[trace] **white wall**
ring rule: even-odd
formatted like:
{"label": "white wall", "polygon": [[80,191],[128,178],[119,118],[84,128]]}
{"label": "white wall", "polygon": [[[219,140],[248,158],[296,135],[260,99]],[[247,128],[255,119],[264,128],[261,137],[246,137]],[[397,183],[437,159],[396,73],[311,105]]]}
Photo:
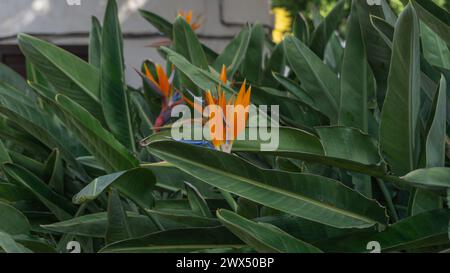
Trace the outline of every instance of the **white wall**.
{"label": "white wall", "polygon": [[[81,0],[81,6],[69,6],[66,0],[0,0],[0,43],[15,44],[15,38],[5,39],[5,37],[14,37],[20,32],[35,34],[54,34],[41,37],[57,44],[87,44],[88,38],[82,35],[77,38],[71,38],[63,34],[76,33],[86,34],[90,28],[90,19],[92,15],[97,16],[101,21],[106,5],[107,0]],[[145,9],[150,10],[172,21],[179,9],[193,9],[195,14],[202,14],[204,18],[203,26],[196,32],[203,37],[204,42],[214,49],[220,51],[224,46],[228,38],[233,36],[239,29],[239,27],[224,25],[220,20],[219,0],[118,0],[120,17],[123,33],[156,33],[155,29],[138,14],[138,9]],[[223,0],[223,19],[228,23],[236,24],[256,21],[267,24],[271,24],[268,0]],[[159,39],[139,38],[127,38],[124,42],[124,50],[127,69],[127,81],[136,86],[140,84],[140,80],[132,69],[134,67],[139,67],[142,61],[147,58],[160,62],[161,60],[154,49],[146,47]]]}

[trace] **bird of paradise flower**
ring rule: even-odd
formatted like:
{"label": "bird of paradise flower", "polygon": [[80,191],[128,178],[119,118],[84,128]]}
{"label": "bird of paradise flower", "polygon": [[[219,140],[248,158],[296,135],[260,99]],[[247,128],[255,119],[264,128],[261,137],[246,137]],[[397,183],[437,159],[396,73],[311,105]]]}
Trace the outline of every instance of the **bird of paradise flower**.
{"label": "bird of paradise flower", "polygon": [[194,31],[200,28],[202,24],[202,17],[201,15],[197,16],[197,17],[194,22],[193,15],[193,11],[191,10],[185,11],[183,10],[179,10],[177,15],[183,17],[186,21],[191,27]]}
{"label": "bird of paradise flower", "polygon": [[[213,94],[209,89],[205,94],[205,104],[209,111],[209,117],[205,124],[209,129],[209,135],[211,142],[215,149],[230,153],[234,141],[243,130],[245,130],[248,119],[250,102],[251,100],[251,86],[246,87],[246,81],[243,82],[237,95],[238,96],[233,95],[227,100],[225,93],[222,88],[222,85],[226,85],[228,81],[227,78],[226,66],[223,66],[220,76],[221,83],[217,89],[217,93],[213,95]],[[196,102],[195,103],[185,97],[183,99],[197,111],[201,111],[203,107]]]}

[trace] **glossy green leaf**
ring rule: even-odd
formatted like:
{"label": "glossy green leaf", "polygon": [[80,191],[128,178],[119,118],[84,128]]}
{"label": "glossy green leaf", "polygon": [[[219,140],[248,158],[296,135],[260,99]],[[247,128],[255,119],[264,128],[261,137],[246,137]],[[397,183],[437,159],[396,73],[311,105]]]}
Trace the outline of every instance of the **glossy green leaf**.
{"label": "glossy green leaf", "polygon": [[2,164],[6,162],[11,162],[11,159],[7,150],[5,146],[1,140],[0,141],[0,164]]}
{"label": "glossy green leaf", "polygon": [[[164,35],[172,40],[173,36],[173,25],[165,19],[156,14],[149,11],[143,10],[139,10],[141,16],[151,24],[159,31]],[[201,44],[208,60],[208,63],[212,63],[217,58],[218,54],[214,51],[205,45]]]}
{"label": "glossy green leaf", "polygon": [[106,243],[113,243],[119,241],[128,239],[131,237],[131,233],[126,213],[122,205],[122,202],[118,193],[116,189],[111,189],[109,194],[108,201],[107,218],[108,222],[105,234],[105,239]]}
{"label": "glossy green leaf", "polygon": [[66,95],[81,105],[102,122],[104,120],[100,100],[99,90],[100,82],[99,71],[95,68],[76,56],[54,45],[34,37],[24,34],[19,34],[18,39],[21,50],[27,58],[45,77],[51,85],[55,87],[57,92]]}
{"label": "glossy green leaf", "polygon": [[414,169],[417,164],[417,146],[418,133],[417,125],[420,103],[420,55],[419,32],[419,24],[416,12],[409,4],[399,17],[395,30],[391,63],[388,81],[388,89],[382,111],[380,129],[380,140],[381,148],[386,156],[386,159],[395,174],[402,175]]}
{"label": "glossy green leaf", "polygon": [[4,165],[5,173],[9,179],[13,180],[16,183],[24,187],[32,193],[60,220],[65,220],[70,219],[75,212],[75,209],[71,203],[64,197],[52,191],[46,184],[33,174],[21,167],[10,163]]}
{"label": "glossy green leaf", "polygon": [[447,188],[450,187],[450,168],[442,167],[430,167],[432,168],[419,169],[413,170],[415,171],[410,172],[404,176],[402,178],[409,182],[419,185],[426,186],[442,188],[441,187]]}
{"label": "glossy green leaf", "polygon": [[[102,212],[85,215],[61,222],[43,225],[43,228],[54,232],[99,238],[104,238],[108,222],[106,212]],[[166,230],[194,227],[212,227],[219,226],[220,222],[216,219],[208,218],[204,218],[196,216],[185,215],[173,212],[165,212],[161,211],[147,210],[147,212],[159,221],[163,225]],[[131,212],[127,212],[127,220],[129,224],[131,235],[134,238],[141,237],[159,230],[148,216],[141,215]]]}
{"label": "glossy green leaf", "polygon": [[47,159],[43,175],[44,181],[48,183],[49,187],[56,192],[60,194],[64,194],[64,169],[63,164],[61,160],[59,150],[54,149],[48,159]]}
{"label": "glossy green leaf", "polygon": [[331,68],[333,72],[337,74],[340,73],[342,65],[343,53],[344,53],[343,42],[338,33],[333,33],[331,36],[329,41],[326,46],[324,56],[324,62]]}
{"label": "glossy green leaf", "polygon": [[[159,157],[164,159],[186,172],[202,180],[207,183],[258,203],[304,218],[337,227],[364,227],[386,222],[384,209],[350,189],[335,181],[328,178],[312,175],[264,170],[250,164],[235,156],[178,142],[168,141],[157,141],[150,144],[151,152]],[[345,202],[351,199],[353,206]],[[356,201],[359,205],[355,206]]]}
{"label": "glossy green leaf", "polygon": [[337,29],[340,22],[344,14],[345,0],[340,0],[334,7],[331,11],[318,26],[317,26],[312,35],[311,40],[310,48],[314,51],[316,55],[322,58],[324,53],[325,47],[327,43],[333,32]]}
{"label": "glossy green leaf", "polygon": [[303,14],[299,12],[295,16],[292,27],[292,32],[297,39],[301,40],[304,44],[309,44],[310,35],[310,31],[307,20]]}
{"label": "glossy green leaf", "polygon": [[2,63],[0,63],[0,82],[3,82],[27,94],[29,94],[30,89],[27,85],[26,81],[16,72],[12,69],[6,65]]}
{"label": "glossy green leaf", "polygon": [[263,223],[258,223],[248,220],[241,216],[230,211],[224,210],[217,211],[217,216],[224,225],[226,227],[243,241],[254,248],[259,252],[268,253],[320,253],[321,251],[317,248],[292,236],[278,228],[272,225]]}
{"label": "glossy green leaf", "polygon": [[340,238],[336,238],[317,244],[322,250],[332,252],[367,252],[366,246],[368,242],[373,241],[379,242],[381,247],[382,252],[396,251],[401,250],[418,249],[422,247],[444,244],[448,244],[449,240],[447,235],[449,219],[449,213],[448,209],[441,209],[427,212],[406,218],[390,226],[385,230],[379,233],[367,232],[362,232],[358,234],[345,235]]}
{"label": "glossy green leaf", "polygon": [[206,202],[203,197],[194,186],[187,182],[185,182],[188,201],[189,201],[191,208],[193,212],[204,217],[211,218],[212,218],[212,214]]}
{"label": "glossy green leaf", "polygon": [[[148,235],[144,237],[124,241],[108,245],[99,251],[105,253],[174,253],[182,253],[217,248],[239,248],[245,246],[242,242],[222,226],[217,228],[193,228],[172,230],[154,233]],[[189,233],[189,237],[185,235]]]}
{"label": "glossy green leaf", "polygon": [[[48,230],[54,232],[99,238],[104,238],[107,230],[108,220],[107,212],[103,212],[101,213],[96,213],[85,215],[61,222],[44,225],[42,227]],[[133,236],[134,237],[142,236],[150,232],[157,231],[148,217],[139,215],[134,213],[127,213],[128,219]]]}
{"label": "glossy green leaf", "polygon": [[384,174],[384,166],[377,151],[377,146],[373,139],[369,136],[356,129],[344,127],[321,127],[317,130],[322,134],[323,140],[310,133],[300,130],[291,128],[279,127],[278,148],[272,151],[267,150],[263,145],[268,143],[259,139],[255,140],[235,141],[232,148],[236,152],[247,152],[271,154],[290,158],[294,158],[310,162],[315,162],[376,176]]}
{"label": "glossy green leaf", "polygon": [[93,66],[99,69],[100,69],[101,63],[101,51],[102,47],[101,43],[102,37],[102,28],[98,19],[94,16],[91,19],[91,28],[89,40],[90,40],[89,45],[89,63]]}
{"label": "glossy green leaf", "polygon": [[81,165],[76,160],[68,146],[72,143],[77,141],[67,133],[66,129],[59,126],[49,114],[38,110],[35,106],[27,103],[21,103],[20,96],[17,90],[11,89],[4,86],[0,82],[0,112],[31,135],[51,149],[58,148],[63,158],[79,173],[81,177],[86,178],[87,175]]}
{"label": "glossy green leaf", "polygon": [[152,191],[155,184],[155,178],[150,170],[143,168],[136,168],[129,170],[106,175],[97,178],[89,184],[73,197],[73,203],[79,204],[94,200],[110,186],[117,188],[121,193],[138,204],[141,208],[150,208],[153,202],[153,198]]}
{"label": "glossy green leaf", "polygon": [[411,210],[411,215],[415,215],[436,209],[442,208],[442,200],[440,196],[433,192],[428,190],[420,189],[416,189],[416,191],[412,193],[414,194],[412,201]]}
{"label": "glossy green leaf", "polygon": [[249,26],[245,26],[236,36],[225,48],[215,61],[213,66],[217,71],[221,71],[222,65],[226,65],[229,78],[233,77],[240,67],[245,58],[252,36],[252,28]]}
{"label": "glossy green leaf", "polygon": [[338,112],[339,90],[339,84],[337,76],[305,45],[292,36],[287,36],[284,42],[286,55],[291,67],[297,76],[301,81],[301,85],[314,100],[315,106],[330,119],[333,124],[337,121]]}
{"label": "glossy green leaf", "polygon": [[242,73],[248,81],[256,84],[260,82],[262,74],[263,59],[264,49],[264,42],[266,34],[264,28],[262,24],[255,24],[251,29],[251,35],[246,54],[245,58],[242,65]]}
{"label": "glossy green leaf", "polygon": [[62,115],[60,117],[64,122],[80,140],[84,147],[91,152],[107,171],[111,172],[129,169],[137,166],[138,164],[137,160],[130,154],[128,150],[117,141],[109,132],[105,130],[97,120],[78,104],[66,97],[59,94],[56,98],[56,102],[62,111]]}
{"label": "glossy green leaf", "polygon": [[0,201],[2,201],[10,204],[18,202],[23,201],[35,200],[35,196],[23,187],[22,186],[9,183],[0,183]]}
{"label": "glossy green leaf", "polygon": [[346,39],[346,45],[343,58],[340,82],[341,97],[340,98],[339,121],[339,125],[342,125],[357,128],[364,132],[368,132],[369,112],[369,96],[373,96],[375,92],[375,84],[372,72],[367,59],[366,47],[363,34],[363,30],[359,20],[358,11],[358,6],[353,3],[348,25]]}
{"label": "glossy green leaf", "polygon": [[423,22],[421,25],[421,40],[423,45],[423,49],[424,57],[428,60],[430,64],[450,70],[450,51],[446,43],[433,31],[425,24]]}
{"label": "glossy green leaf", "polygon": [[433,114],[432,123],[427,135],[426,142],[426,155],[427,167],[441,167],[445,166],[445,161],[446,139],[447,138],[446,129],[447,97],[446,93],[447,85],[446,80],[444,76],[441,76],[441,80],[440,82],[439,89],[435,96],[436,96]]}
{"label": "glossy green leaf", "polygon": [[173,49],[178,53],[184,57],[192,64],[202,69],[208,69],[208,63],[204,52],[200,42],[189,24],[185,20],[182,16],[178,16],[173,25]]}
{"label": "glossy green leaf", "polygon": [[32,251],[26,248],[22,245],[14,240],[12,236],[2,231],[0,231],[0,250],[2,249],[7,253],[31,253]]}
{"label": "glossy green leaf", "polygon": [[373,26],[378,32],[381,37],[389,47],[390,48],[392,48],[392,42],[394,34],[394,27],[386,21],[381,18],[375,16],[371,16],[370,19]]}
{"label": "glossy green leaf", "polygon": [[431,1],[425,0],[412,0],[411,2],[419,17],[424,23],[428,25],[428,27],[438,34],[449,46],[450,44],[450,16],[449,12],[441,8]]}
{"label": "glossy green leaf", "polygon": [[102,33],[102,41],[100,77],[101,81],[100,84],[101,102],[107,124],[112,133],[119,142],[130,150],[135,151],[134,131],[132,125],[129,96],[125,80],[124,72],[123,49],[123,45],[122,34],[118,17],[118,8],[115,0],[109,0],[106,10]]}
{"label": "glossy green leaf", "polygon": [[5,203],[0,202],[0,219],[3,219],[0,222],[0,230],[9,234],[12,235],[29,234],[31,229],[30,223],[24,214],[15,208]]}
{"label": "glossy green leaf", "polygon": [[273,75],[276,80],[285,88],[291,93],[304,103],[315,109],[317,109],[315,106],[314,101],[308,93],[298,84],[292,80],[279,74],[280,73],[274,73]]}

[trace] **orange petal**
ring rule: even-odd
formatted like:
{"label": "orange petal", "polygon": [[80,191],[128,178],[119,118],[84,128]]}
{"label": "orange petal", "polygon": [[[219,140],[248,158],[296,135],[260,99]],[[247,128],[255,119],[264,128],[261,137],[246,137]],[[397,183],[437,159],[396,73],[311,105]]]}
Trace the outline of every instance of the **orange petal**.
{"label": "orange petal", "polygon": [[202,105],[201,105],[196,102],[195,103],[189,99],[185,96],[183,94],[183,100],[195,110],[200,113],[202,113],[203,109],[202,110]]}
{"label": "orange petal", "polygon": [[207,91],[205,96],[207,105],[215,105],[215,102],[212,96],[210,91]]}
{"label": "orange petal", "polygon": [[242,101],[244,97],[246,88],[246,81],[245,79],[241,86],[240,90],[236,99],[235,104],[236,105],[242,104]]}
{"label": "orange petal", "polygon": [[189,10],[186,16],[185,17],[186,21],[190,24],[191,24],[192,18],[192,14],[193,14],[192,10]]}
{"label": "orange petal", "polygon": [[242,105],[243,103],[244,107],[246,107],[250,105],[251,91],[251,86],[250,86],[247,91],[243,99]]}
{"label": "orange petal", "polygon": [[148,68],[146,64],[144,64],[145,72],[148,79],[154,84],[160,88],[160,86],[158,82],[156,81]]}
{"label": "orange petal", "polygon": [[227,70],[225,65],[223,65],[222,68],[221,72],[220,77],[221,80],[224,85],[227,83]]}
{"label": "orange petal", "polygon": [[162,91],[166,97],[169,96],[169,90],[170,86],[167,75],[161,65],[157,65],[156,70],[157,68],[158,81]]}

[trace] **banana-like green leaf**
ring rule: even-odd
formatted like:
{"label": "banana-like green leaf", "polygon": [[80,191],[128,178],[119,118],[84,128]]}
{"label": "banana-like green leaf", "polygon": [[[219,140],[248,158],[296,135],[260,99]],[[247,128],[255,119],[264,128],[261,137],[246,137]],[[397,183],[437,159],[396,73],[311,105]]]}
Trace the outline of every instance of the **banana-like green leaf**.
{"label": "banana-like green leaf", "polygon": [[397,15],[395,13],[392,9],[388,1],[386,0],[381,0],[381,6],[383,13],[383,17],[386,21],[387,22],[392,25],[395,25],[397,19]]}
{"label": "banana-like green leaf", "polygon": [[138,162],[123,145],[119,142],[106,130],[102,126],[97,120],[78,104],[63,95],[58,95],[56,98],[56,103],[62,111],[60,117],[64,122],[80,140],[83,145],[102,165],[108,172],[120,171],[132,168],[138,166]]}
{"label": "banana-like green leaf", "polygon": [[432,191],[423,189],[416,189],[416,190],[412,192],[413,196],[411,202],[410,214],[415,215],[436,209],[442,208],[442,203],[443,205],[442,199],[439,195]]}
{"label": "banana-like green leaf", "polygon": [[2,219],[0,222],[0,230],[9,234],[13,235],[30,234],[31,226],[28,220],[24,214],[15,208],[5,203],[0,202],[0,219]]}
{"label": "banana-like green leaf", "polygon": [[337,33],[333,33],[329,41],[326,46],[324,56],[324,63],[328,65],[332,70],[335,74],[340,73],[342,65],[343,53],[344,53],[343,42],[340,37]]}
{"label": "banana-like green leaf", "polygon": [[383,252],[414,249],[436,245],[448,244],[449,240],[447,235],[449,219],[450,214],[448,209],[440,209],[423,213],[406,218],[390,226],[385,230],[379,233],[367,232],[362,232],[353,234],[345,235],[339,238],[335,238],[316,244],[318,247],[327,252],[368,252],[366,247],[368,242],[373,241],[380,243],[382,253]]}
{"label": "banana-like green leaf", "polygon": [[425,24],[436,33],[450,46],[450,14],[446,10],[441,8],[432,1],[424,0],[412,0],[411,2],[419,17]]}
{"label": "banana-like green leaf", "polygon": [[25,80],[17,73],[12,69],[6,65],[2,63],[0,63],[0,82],[3,82],[8,84],[12,86],[16,89],[28,94],[29,95],[30,88],[28,86]]}
{"label": "banana-like green leaf", "polygon": [[125,240],[131,238],[131,232],[129,224],[126,213],[122,205],[122,202],[118,193],[116,189],[111,189],[109,195],[108,199],[108,203],[107,218],[108,222],[105,234],[105,239],[106,243],[113,243],[118,241]]}
{"label": "banana-like green leaf", "polygon": [[[12,163],[14,163],[21,166],[35,174],[39,177],[40,177],[44,176],[45,170],[45,165],[42,163],[34,159],[28,157],[24,155],[10,150],[9,152],[12,160]],[[47,150],[46,153],[48,152]]]}
{"label": "banana-like green leaf", "polygon": [[203,197],[194,186],[187,182],[185,182],[188,201],[189,201],[191,208],[193,212],[207,218],[212,218],[212,214],[206,202]]}
{"label": "banana-like green leaf", "polygon": [[224,210],[217,211],[217,216],[224,225],[226,227],[243,241],[254,248],[259,252],[268,253],[320,253],[322,251],[314,246],[300,240],[292,236],[278,228],[272,225],[264,223],[257,223],[249,220],[230,211]]}
{"label": "banana-like green leaf", "polygon": [[2,250],[6,252],[7,253],[31,253],[32,251],[25,247],[21,244],[15,241],[13,237],[7,233],[4,232],[0,230],[0,250]]}
{"label": "banana-like green leaf", "polygon": [[[173,49],[182,56],[186,58],[190,63],[202,69],[208,69],[208,63],[204,52],[200,42],[189,24],[185,20],[185,19],[179,15],[173,25]],[[179,75],[182,85],[198,95],[202,93],[198,90],[196,85],[192,82],[190,78],[184,74]]]}
{"label": "banana-like green leaf", "polygon": [[[164,47],[160,49],[167,54],[167,59],[177,67],[181,73],[185,74],[188,77],[202,90],[210,90],[213,92],[215,92],[221,83],[218,77],[213,75],[207,71],[199,69],[199,68],[193,65],[185,58],[171,49]],[[222,86],[223,90],[230,94],[235,92],[230,88],[226,86]]]}
{"label": "banana-like green leaf", "polygon": [[391,63],[388,81],[388,89],[382,111],[380,129],[380,140],[381,148],[386,156],[387,161],[396,175],[403,175],[416,168],[417,162],[417,140],[419,136],[417,127],[420,103],[420,54],[419,31],[419,23],[417,15],[413,7],[408,5],[398,19],[395,30]]}
{"label": "banana-like green leaf", "polygon": [[26,201],[35,200],[35,196],[23,187],[22,186],[9,183],[0,183],[0,201],[2,201],[8,203],[13,203],[22,201]]}
{"label": "banana-like green leaf", "polygon": [[370,19],[373,26],[377,31],[378,33],[388,46],[392,49],[392,42],[394,34],[394,27],[386,21],[376,16],[371,16]]}
{"label": "banana-like green leaf", "polygon": [[124,72],[123,45],[122,34],[118,17],[118,8],[115,0],[109,0],[106,10],[102,33],[102,41],[100,77],[101,102],[106,121],[109,128],[117,140],[130,150],[135,151],[135,145],[134,134],[131,117],[129,96],[125,80]]}
{"label": "banana-like green leaf", "polygon": [[111,186],[116,188],[124,195],[143,208],[150,208],[153,202],[153,197],[152,193],[155,182],[154,174],[148,169],[142,168],[136,168],[129,170],[106,175],[97,178],[89,184],[73,197],[73,202],[77,204],[84,203],[91,200],[95,200],[98,196]]}
{"label": "banana-like green leaf", "polygon": [[43,175],[45,183],[47,182],[51,189],[60,194],[64,194],[64,169],[63,164],[60,157],[60,153],[58,149],[54,149],[53,151],[47,160],[46,163]]}
{"label": "banana-like green leaf", "polygon": [[22,245],[26,248],[30,250],[34,253],[57,253],[56,249],[48,243],[45,239],[28,236],[17,236],[14,238],[16,242]]}
{"label": "banana-like green leaf", "polygon": [[255,84],[260,82],[262,76],[263,58],[264,49],[265,31],[263,25],[259,24],[255,24],[251,29],[251,35],[246,55],[244,61],[242,65],[242,73],[246,79]]}
{"label": "banana-like green leaf", "polygon": [[[257,222],[266,223],[276,226],[287,233],[303,241],[313,244],[336,237],[344,236],[343,235],[361,231],[360,229],[342,229],[329,226],[314,222],[301,218],[286,214],[276,214],[278,215],[265,216],[254,219],[253,220]],[[373,227],[368,230],[375,230]]]}
{"label": "banana-like green leaf", "polygon": [[[61,222],[44,225],[42,227],[47,230],[60,233],[69,234],[99,238],[104,238],[108,222],[106,212],[102,212],[85,215]],[[150,210],[146,211],[161,223],[165,230],[198,227],[213,227],[221,225],[218,219],[178,214],[173,212],[166,212]],[[131,212],[127,212],[127,220],[129,224],[131,235],[133,238],[137,238],[158,231],[158,229],[148,216],[141,215]]]}
{"label": "banana-like green leaf", "polygon": [[99,251],[103,253],[183,253],[209,249],[218,248],[242,248],[245,244],[223,227],[218,227],[216,228],[192,228],[171,230],[160,232],[150,234],[144,237],[123,241],[108,245]]}
{"label": "banana-like green leaf", "polygon": [[[362,228],[379,223],[384,224],[386,221],[385,210],[376,203],[364,197],[356,192],[329,178],[313,175],[265,170],[259,168],[235,156],[224,153],[173,141],[156,141],[149,145],[151,152],[157,156],[173,164],[179,168],[211,185],[272,208],[314,221],[337,227],[357,227]],[[347,200],[352,200],[352,204],[348,203]]]}
{"label": "banana-like green leaf", "polygon": [[292,32],[297,39],[301,40],[304,44],[309,44],[310,35],[310,31],[307,19],[305,18],[303,14],[299,12],[295,16],[294,20],[293,21]]}
{"label": "banana-like green leaf", "polygon": [[409,173],[402,177],[404,179],[409,182],[419,185],[433,187],[442,188],[442,187],[446,188],[450,187],[450,168],[442,167],[431,167],[433,168],[417,169]]}
{"label": "banana-like green leaf", "polygon": [[273,48],[271,53],[270,55],[264,63],[265,63],[264,71],[263,84],[265,86],[274,86],[274,88],[277,84],[275,80],[274,78],[273,80],[273,73],[284,73],[286,65],[286,61],[284,47],[284,42],[282,41]]}
{"label": "banana-like green leaf", "polygon": [[159,163],[142,164],[141,167],[147,168],[151,170],[155,176],[156,180],[156,187],[162,189],[174,192],[180,191],[184,191],[184,181],[188,182],[196,187],[200,194],[207,197],[218,196],[218,193],[213,192],[212,187],[202,181],[195,178],[173,166],[173,165],[167,162],[157,162]]}
{"label": "banana-like green leaf", "polygon": [[436,96],[435,102],[433,106],[434,107],[432,123],[427,135],[426,142],[426,155],[427,167],[441,167],[445,166],[445,161],[446,139],[447,137],[446,130],[447,96],[446,94],[447,84],[444,76],[442,76],[440,82],[439,89],[435,96]]}
{"label": "banana-like green leaf", "polygon": [[346,44],[342,64],[340,84],[341,95],[340,99],[339,120],[339,125],[342,125],[357,128],[367,133],[368,132],[369,110],[368,104],[369,100],[369,96],[374,97],[375,91],[375,81],[367,59],[367,52],[363,34],[363,30],[359,20],[358,9],[358,5],[352,3],[352,8],[349,20],[347,26]]}
{"label": "banana-like green leaf", "polygon": [[208,69],[208,63],[204,52],[199,40],[189,24],[185,20],[182,16],[178,16],[173,25],[173,47],[176,52],[183,56],[192,64],[202,69]]}
{"label": "banana-like green leaf", "polygon": [[[247,152],[273,154],[279,156],[298,159],[310,162],[320,163],[357,172],[378,176],[385,173],[385,167],[381,162],[377,146],[373,139],[369,135],[363,134],[360,130],[344,127],[319,127],[318,131],[324,139],[320,139],[312,134],[298,129],[283,127],[279,127],[278,148],[273,151],[266,151],[262,145],[267,144],[267,141],[253,140],[235,141],[232,148],[233,152]],[[247,131],[246,133],[247,137],[251,133]]]}
{"label": "banana-like green leaf", "polygon": [[9,163],[3,165],[6,176],[15,183],[24,187],[32,193],[60,220],[66,220],[71,218],[75,213],[75,209],[73,205],[64,197],[54,192],[41,180],[33,174],[27,170],[19,166]]}
{"label": "banana-like green leaf", "polygon": [[245,26],[227,46],[217,58],[214,63],[213,66],[217,71],[221,71],[222,65],[226,65],[228,73],[229,78],[233,77],[240,67],[244,60],[252,37],[252,28],[249,26]]}
{"label": "banana-like green leaf", "polygon": [[104,121],[100,100],[99,90],[100,82],[99,71],[97,69],[76,56],[56,46],[44,41],[25,34],[19,34],[18,39],[21,50],[27,58],[45,77],[51,85],[55,87],[56,91],[69,97],[85,108],[100,121]]}
{"label": "banana-like green leaf", "polygon": [[326,45],[333,32],[336,30],[344,14],[345,0],[340,0],[334,7],[331,11],[317,27],[314,31],[312,35],[310,47],[316,55],[320,58],[322,58],[325,50]]}
{"label": "banana-like green leaf", "polygon": [[313,109],[318,110],[314,105],[314,101],[311,97],[302,87],[292,80],[286,77],[285,77],[278,73],[274,73],[273,75],[276,80],[285,88],[302,102],[308,105],[313,108]]}
{"label": "banana-like green leaf", "polygon": [[100,69],[101,61],[101,53],[102,45],[101,47],[102,33],[102,28],[98,19],[94,16],[91,19],[91,29],[90,33],[89,52],[89,62],[90,64],[98,69]]}
{"label": "banana-like green leaf", "polygon": [[339,81],[336,75],[331,71],[329,67],[322,62],[309,48],[293,36],[286,36],[284,43],[287,60],[300,81],[302,86],[313,99],[316,107],[329,118],[332,123],[336,123],[338,115],[338,103],[340,99],[339,92]]}
{"label": "banana-like green leaf", "polygon": [[[149,11],[143,10],[139,10],[141,16],[151,24],[159,31],[164,35],[172,40],[173,36],[173,25],[165,19],[156,14]],[[218,54],[210,48],[203,44],[202,45],[202,46],[208,60],[208,63],[213,63],[216,58],[217,58]]]}
{"label": "banana-like green leaf", "polygon": [[450,51],[447,45],[434,31],[429,28],[426,24],[422,23],[421,26],[421,38],[423,46],[423,50],[425,58],[429,61],[430,64],[450,70]]}
{"label": "banana-like green leaf", "polygon": [[82,178],[86,178],[88,177],[83,168],[76,160],[72,152],[68,148],[68,144],[77,141],[66,132],[66,129],[59,126],[54,121],[51,115],[39,110],[33,105],[25,103],[19,99],[21,95],[17,90],[11,89],[5,86],[0,83],[0,113],[4,115],[31,135],[51,149],[58,148],[61,153],[61,156],[79,173]]}
{"label": "banana-like green leaf", "polygon": [[2,164],[6,162],[11,162],[11,159],[7,150],[2,141],[0,139],[0,164]]}

